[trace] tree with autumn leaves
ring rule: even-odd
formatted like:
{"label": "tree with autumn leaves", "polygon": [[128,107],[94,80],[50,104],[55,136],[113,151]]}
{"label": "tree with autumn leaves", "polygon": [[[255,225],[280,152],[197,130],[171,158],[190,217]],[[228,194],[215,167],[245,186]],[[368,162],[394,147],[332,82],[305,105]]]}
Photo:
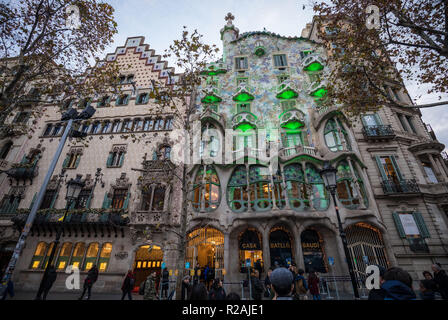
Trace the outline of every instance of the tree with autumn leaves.
{"label": "tree with autumn leaves", "polygon": [[[42,104],[49,103],[63,107],[70,101],[105,91],[116,82],[119,73],[115,63],[98,63],[98,57],[111,42],[118,28],[113,16],[114,8],[103,1],[87,0],[19,0],[0,5],[0,129],[6,125],[5,121],[15,112],[25,107],[34,114],[40,112]],[[74,25],[69,22],[76,21]]]}
{"label": "tree with autumn leaves", "polygon": [[[348,115],[355,116],[368,111],[374,111],[384,105],[389,106],[414,107],[422,108],[448,104],[448,101],[442,99],[442,94],[448,93],[448,0],[331,0],[324,2],[314,2],[314,9],[317,14],[316,21],[318,36],[330,52],[331,66],[327,89],[327,99],[321,104],[340,105],[342,110]],[[404,89],[403,80],[411,80],[428,87],[427,93],[439,93],[439,100],[429,104],[421,105],[407,105],[396,99],[385,86]]]}

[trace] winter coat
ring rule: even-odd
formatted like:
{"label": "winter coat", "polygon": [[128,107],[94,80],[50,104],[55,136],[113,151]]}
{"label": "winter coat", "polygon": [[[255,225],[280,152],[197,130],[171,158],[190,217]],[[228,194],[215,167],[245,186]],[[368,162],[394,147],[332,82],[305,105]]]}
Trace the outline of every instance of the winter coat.
{"label": "winter coat", "polygon": [[189,300],[190,298],[192,287],[191,283],[187,284],[184,282],[182,282],[182,291],[181,300]]}
{"label": "winter coat", "polygon": [[92,267],[88,272],[88,274],[85,280],[86,283],[90,285],[92,285],[97,281],[98,275],[98,269]]}
{"label": "winter coat", "polygon": [[319,293],[319,279],[317,276],[311,277],[311,275],[308,279],[309,290],[312,295],[318,295]]}
{"label": "winter coat", "polygon": [[154,278],[151,274],[150,276],[148,276],[146,281],[145,284],[144,294],[143,299],[146,300],[156,300],[157,298],[156,286],[155,277]]}
{"label": "winter coat", "polygon": [[382,288],[378,288],[380,289],[371,289],[369,293],[368,300],[384,300],[386,296],[387,292]]}
{"label": "winter coat", "polygon": [[169,282],[169,271],[166,269],[164,269],[162,273],[162,284],[168,284]]}
{"label": "winter coat", "polygon": [[295,282],[295,292],[298,294],[306,294],[306,293],[308,290],[308,285],[306,280],[304,276],[300,275],[297,275],[294,282]]}
{"label": "winter coat", "polygon": [[121,290],[127,292],[127,291],[131,291],[134,287],[135,281],[135,277],[132,273],[130,274],[128,273],[122,285]]}
{"label": "winter coat", "polygon": [[255,300],[262,300],[262,295],[264,291],[264,288],[262,282],[256,277],[255,276],[251,276],[252,294],[252,298]]}
{"label": "winter coat", "polygon": [[386,295],[384,299],[385,300],[416,300],[416,296],[413,290],[403,283],[397,280],[389,280],[380,285],[382,286],[380,287],[386,291]]}
{"label": "winter coat", "polygon": [[441,295],[443,300],[444,299],[448,299],[448,276],[445,272],[444,270],[440,270],[438,273],[434,273],[434,280],[437,285],[437,290]]}
{"label": "winter coat", "polygon": [[226,294],[224,288],[220,287],[218,288],[212,288],[209,293],[208,298],[210,300],[225,300],[226,298]]}

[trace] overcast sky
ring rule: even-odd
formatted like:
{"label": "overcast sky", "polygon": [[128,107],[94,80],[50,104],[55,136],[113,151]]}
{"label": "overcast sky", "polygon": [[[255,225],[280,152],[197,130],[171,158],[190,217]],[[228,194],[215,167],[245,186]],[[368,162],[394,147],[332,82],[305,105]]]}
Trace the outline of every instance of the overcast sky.
{"label": "overcast sky", "polygon": [[[187,25],[191,30],[196,29],[204,36],[204,42],[222,47],[219,30],[225,25],[224,17],[229,11],[235,16],[234,25],[242,32],[262,30],[265,28],[269,31],[286,36],[299,36],[306,23],[311,22],[314,13],[308,0],[172,0],[111,0],[110,2],[115,9],[115,19],[118,24],[118,33],[115,37],[113,45],[106,52],[113,52],[116,46],[124,45],[126,38],[134,36],[145,36],[145,42],[160,55],[174,40],[180,38],[182,27]],[[426,109],[422,109],[423,121],[430,124],[441,142],[448,146],[448,105]],[[437,97],[424,94],[424,89],[411,83],[406,83],[412,98],[423,95],[416,103],[428,103],[437,101]],[[444,100],[448,100],[447,95]]]}

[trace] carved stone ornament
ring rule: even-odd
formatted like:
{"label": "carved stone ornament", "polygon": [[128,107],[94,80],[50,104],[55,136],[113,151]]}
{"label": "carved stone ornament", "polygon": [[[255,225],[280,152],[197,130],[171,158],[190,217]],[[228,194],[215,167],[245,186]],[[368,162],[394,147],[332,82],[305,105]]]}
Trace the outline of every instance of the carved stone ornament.
{"label": "carved stone ornament", "polygon": [[128,256],[128,252],[124,251],[121,251],[117,253],[116,252],[115,257],[119,260],[123,260],[127,258]]}

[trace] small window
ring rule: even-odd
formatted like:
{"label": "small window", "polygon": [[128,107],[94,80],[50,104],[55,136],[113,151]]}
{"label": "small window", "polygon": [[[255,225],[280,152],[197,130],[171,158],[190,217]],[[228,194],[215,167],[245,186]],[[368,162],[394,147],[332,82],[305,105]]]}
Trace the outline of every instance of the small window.
{"label": "small window", "polygon": [[405,116],[406,119],[408,123],[410,128],[414,134],[417,134],[417,132],[414,125],[413,121],[413,117],[409,116]]}
{"label": "small window", "polygon": [[109,106],[110,98],[110,96],[103,96],[99,102],[98,103],[98,107],[104,107]]}
{"label": "small window", "polygon": [[430,183],[437,183],[439,182],[433,170],[431,165],[428,163],[423,162],[422,165]]}
{"label": "small window", "polygon": [[274,66],[277,67],[286,67],[287,65],[286,55],[284,54],[278,54],[273,56],[274,58]]}
{"label": "small window", "polygon": [[81,132],[87,134],[89,132],[90,124],[84,123],[82,126]]}
{"label": "small window", "polygon": [[163,130],[164,126],[164,120],[162,119],[156,119],[154,127],[154,130]]}
{"label": "small window", "polygon": [[91,195],[91,189],[82,189],[78,197],[75,205],[75,209],[81,209],[88,208],[89,206],[89,199]]}
{"label": "small window", "polygon": [[135,103],[140,104],[146,104],[148,102],[149,98],[149,94],[147,93],[141,93],[137,98],[137,102]]}
{"label": "small window", "polygon": [[154,120],[152,119],[146,118],[144,123],[144,127],[143,130],[145,131],[149,131],[153,130],[154,124]]}
{"label": "small window", "polygon": [[49,136],[52,131],[53,127],[53,125],[52,124],[48,124],[44,132],[43,136]]}
{"label": "small window", "polygon": [[124,94],[126,95],[122,95],[117,98],[116,103],[117,106],[121,106],[126,105],[128,104],[129,96],[128,94]]}
{"label": "small window", "polygon": [[143,127],[143,120],[138,118],[136,119],[134,119],[134,131],[142,131]]}
{"label": "small window", "polygon": [[112,208],[115,209],[120,209],[124,207],[124,202],[125,202],[128,191],[127,189],[114,189],[114,191],[112,199]]}
{"label": "small window", "polygon": [[241,78],[237,78],[237,86],[240,86],[242,84],[247,84],[248,82],[248,78],[246,77],[239,77]]}
{"label": "small window", "polygon": [[83,270],[86,271],[90,270],[96,263],[97,258],[98,256],[99,248],[99,244],[97,243],[91,243],[88,248],[87,251],[87,253],[85,259],[84,266]]}
{"label": "small window", "polygon": [[14,123],[25,124],[28,120],[30,116],[30,112],[19,112],[14,120]]}
{"label": "small window", "polygon": [[112,244],[110,243],[104,243],[101,250],[99,259],[98,263],[99,267],[98,268],[100,272],[103,272],[107,270],[107,266],[108,266],[111,255],[112,249]]}
{"label": "small window", "polygon": [[64,127],[60,124],[56,124],[53,130],[52,135],[52,136],[56,136],[62,134],[63,128]]}
{"label": "small window", "polygon": [[78,163],[81,156],[80,154],[76,153],[71,153],[69,156],[67,164],[65,168],[69,169],[73,169],[76,168]]}
{"label": "small window", "polygon": [[31,262],[30,268],[33,269],[38,269],[42,263],[45,257],[47,250],[47,244],[44,242],[39,242],[34,253],[34,255]]}
{"label": "small window", "polygon": [[52,208],[54,200],[56,196],[57,191],[55,190],[46,190],[42,201],[39,209],[45,209]]}
{"label": "small window", "polygon": [[103,125],[101,133],[106,134],[104,133],[109,133],[111,129],[111,122],[109,121],[105,121],[103,124]]}
{"label": "small window", "polygon": [[112,132],[112,133],[116,133],[120,131],[121,127],[121,123],[120,121],[116,121],[113,123]]}
{"label": "small window", "polygon": [[100,122],[94,122],[91,129],[91,134],[96,134],[100,132],[101,126]]}
{"label": "small window", "polygon": [[132,120],[128,119],[125,119],[123,123],[123,127],[122,132],[131,132],[132,130],[133,124]]}
{"label": "small window", "polygon": [[107,167],[121,167],[122,164],[124,160],[124,157],[125,153],[123,152],[111,152],[109,155],[107,162]]}
{"label": "small window", "polygon": [[237,104],[237,113],[246,112],[250,112],[250,104]]}
{"label": "small window", "polygon": [[134,75],[131,75],[127,76],[127,83],[132,83],[134,79]]}
{"label": "small window", "polygon": [[173,118],[167,118],[165,122],[165,130],[172,130],[172,126]]}
{"label": "small window", "polygon": [[247,57],[239,57],[235,58],[235,69],[238,70],[247,70],[248,68],[248,62]]}
{"label": "small window", "polygon": [[119,78],[119,82],[120,84],[124,84],[126,81],[126,76],[120,76]]}

